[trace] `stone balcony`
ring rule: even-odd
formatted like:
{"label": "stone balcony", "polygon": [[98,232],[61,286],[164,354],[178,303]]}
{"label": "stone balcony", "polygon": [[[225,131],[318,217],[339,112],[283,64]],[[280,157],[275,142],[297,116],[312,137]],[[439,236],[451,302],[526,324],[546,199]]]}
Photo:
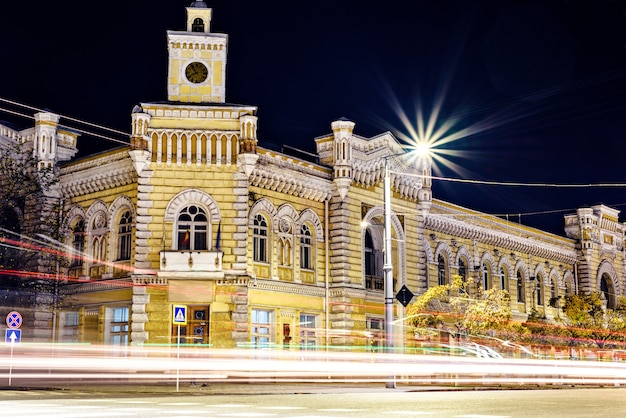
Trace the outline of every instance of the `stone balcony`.
{"label": "stone balcony", "polygon": [[160,270],[159,275],[181,274],[194,276],[199,274],[205,277],[218,277],[223,275],[222,266],[223,251],[186,251],[170,250],[170,251],[160,251]]}

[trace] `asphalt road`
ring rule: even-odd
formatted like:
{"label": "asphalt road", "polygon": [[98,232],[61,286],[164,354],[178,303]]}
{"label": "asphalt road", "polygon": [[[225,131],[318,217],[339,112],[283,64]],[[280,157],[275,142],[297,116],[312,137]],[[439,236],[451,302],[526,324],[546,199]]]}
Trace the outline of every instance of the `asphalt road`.
{"label": "asphalt road", "polygon": [[165,393],[134,393],[130,394],[79,390],[65,391],[0,391],[0,409],[2,417],[55,418],[140,418],[175,417],[179,418],[226,417],[271,417],[320,418],[410,416],[446,418],[515,418],[536,417],[565,418],[616,417],[623,416],[626,409],[626,388],[546,389],[497,390],[417,391],[370,388],[344,389],[333,392],[327,388],[321,393],[250,394],[244,392],[222,395],[199,391],[169,394]]}

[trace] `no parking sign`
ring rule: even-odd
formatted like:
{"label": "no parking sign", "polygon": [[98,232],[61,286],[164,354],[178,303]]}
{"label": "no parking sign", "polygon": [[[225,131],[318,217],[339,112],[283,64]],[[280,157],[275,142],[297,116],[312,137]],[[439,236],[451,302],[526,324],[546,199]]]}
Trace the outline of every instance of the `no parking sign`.
{"label": "no parking sign", "polygon": [[12,311],[7,315],[6,320],[6,321],[8,328],[13,329],[19,329],[22,323],[22,316],[16,311]]}
{"label": "no parking sign", "polygon": [[22,324],[22,316],[16,311],[12,311],[7,315],[6,319],[6,323],[8,328],[5,332],[5,342],[12,345],[21,341],[21,330],[19,329]]}

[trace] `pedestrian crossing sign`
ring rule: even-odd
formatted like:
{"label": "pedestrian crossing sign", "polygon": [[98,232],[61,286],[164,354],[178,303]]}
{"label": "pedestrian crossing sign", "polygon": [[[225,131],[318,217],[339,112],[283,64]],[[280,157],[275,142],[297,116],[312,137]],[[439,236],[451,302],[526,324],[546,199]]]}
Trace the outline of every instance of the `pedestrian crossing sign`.
{"label": "pedestrian crossing sign", "polygon": [[173,315],[172,320],[173,325],[186,325],[187,323],[187,306],[185,305],[173,305]]}

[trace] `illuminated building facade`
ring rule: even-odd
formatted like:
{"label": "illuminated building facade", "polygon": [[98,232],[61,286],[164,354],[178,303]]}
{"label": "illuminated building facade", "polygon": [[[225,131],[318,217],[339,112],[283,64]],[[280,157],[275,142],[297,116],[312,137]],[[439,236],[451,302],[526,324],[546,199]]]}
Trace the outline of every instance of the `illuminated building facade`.
{"label": "illuminated building facade", "polygon": [[[180,331],[186,343],[220,347],[275,346],[296,349],[311,349],[327,345],[369,348],[381,345],[384,326],[383,235],[383,175],[386,162],[392,170],[392,258],[395,295],[403,286],[417,296],[433,285],[448,283],[456,273],[484,288],[498,287],[509,290],[515,320],[525,320],[532,308],[551,320],[559,316],[561,299],[566,293],[602,290],[609,306],[616,304],[616,295],[624,295],[624,224],[618,222],[618,211],[600,204],[565,217],[565,238],[432,198],[430,160],[393,157],[404,149],[390,132],[367,138],[357,135],[354,122],[342,119],[331,122],[331,133],[315,138],[315,156],[284,147],[281,151],[262,147],[257,138],[257,107],[227,103],[225,87],[228,36],[210,32],[212,10],[199,0],[188,6],[186,31],[168,31],[167,101],[138,104],[132,112],[131,145],[66,163],[73,153],[47,158],[57,167],[59,183],[53,188],[60,203],[60,235],[68,255],[55,271],[63,280],[58,289],[58,303],[48,306],[48,322],[37,327],[53,341],[117,344],[171,344],[179,333],[172,316],[174,306],[186,306],[187,322]],[[416,343],[403,323],[406,307],[395,301],[396,348]],[[2,138],[36,142],[40,137],[0,126]],[[51,123],[50,147],[76,150],[61,144],[68,135]],[[46,112],[38,118],[56,118]],[[25,340],[35,335],[24,330]]]}

